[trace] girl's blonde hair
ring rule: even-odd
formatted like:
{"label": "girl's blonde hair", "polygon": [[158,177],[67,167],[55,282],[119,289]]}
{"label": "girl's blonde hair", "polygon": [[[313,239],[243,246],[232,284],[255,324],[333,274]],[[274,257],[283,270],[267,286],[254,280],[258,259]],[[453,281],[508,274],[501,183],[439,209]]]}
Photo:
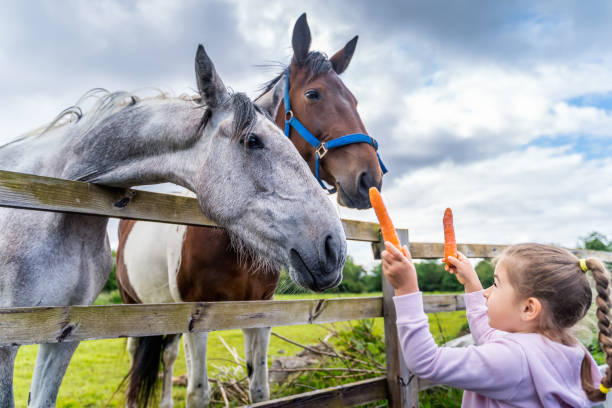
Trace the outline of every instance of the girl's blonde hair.
{"label": "girl's blonde hair", "polygon": [[[551,246],[531,243],[510,246],[498,257],[498,263],[503,263],[511,283],[522,300],[531,297],[537,298],[543,306],[539,329],[541,333],[554,340],[559,341],[567,345],[576,344],[576,340],[566,331],[586,315],[592,301],[592,293],[589,281],[582,269],[578,258],[566,250]],[[601,383],[605,387],[612,388],[612,340],[610,324],[610,304],[609,273],[601,262],[595,258],[587,258],[586,264],[595,281],[597,294],[596,300],[600,347],[605,354],[608,367]],[[606,396],[592,382],[590,358],[586,350],[581,369],[582,386],[590,401],[604,401]]]}

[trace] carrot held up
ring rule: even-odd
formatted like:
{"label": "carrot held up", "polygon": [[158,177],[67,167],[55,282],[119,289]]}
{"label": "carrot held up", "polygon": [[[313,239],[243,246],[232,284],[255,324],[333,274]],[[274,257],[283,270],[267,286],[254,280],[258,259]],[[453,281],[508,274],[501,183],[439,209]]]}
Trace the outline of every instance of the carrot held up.
{"label": "carrot held up", "polygon": [[[444,257],[443,262],[445,262],[449,268],[453,266],[448,262],[448,257],[451,256],[458,259],[455,234],[453,223],[453,216],[452,211],[449,207],[445,211],[443,219],[444,237]],[[459,275],[455,275],[461,284],[465,283],[463,279]]]}
{"label": "carrot held up", "polygon": [[371,204],[379,221],[380,226],[383,239],[383,241],[389,241],[399,250],[405,255],[407,256],[406,251],[401,245],[399,238],[388,213],[381,196],[380,193],[376,187],[371,187],[369,190],[369,195]]}

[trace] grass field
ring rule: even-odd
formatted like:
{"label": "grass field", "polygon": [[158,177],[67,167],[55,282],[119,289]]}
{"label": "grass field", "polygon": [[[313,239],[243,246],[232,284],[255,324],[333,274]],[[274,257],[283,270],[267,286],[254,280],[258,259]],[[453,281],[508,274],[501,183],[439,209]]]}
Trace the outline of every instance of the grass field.
{"label": "grass field", "polygon": [[[119,392],[111,399],[116,389],[129,369],[129,359],[125,347],[126,339],[112,339],[81,342],[69,366],[59,394],[57,406],[61,408],[76,407],[124,407],[123,393]],[[219,338],[223,338],[229,346],[236,349],[240,355],[244,354],[243,338],[240,330],[212,332],[209,336],[208,349],[208,362],[209,376],[214,377],[219,371],[219,367],[235,366],[229,354]],[[16,407],[26,407],[30,382],[36,354],[38,346],[21,346],[16,360],[14,386],[16,402]],[[432,333],[439,343],[453,338],[466,326],[465,311],[429,315]],[[318,325],[275,327],[273,331],[303,344],[315,344],[328,333],[326,329]],[[269,364],[275,357],[295,354],[300,348],[272,336],[269,351]],[[320,295],[308,294],[306,295],[277,295],[276,300],[362,296],[375,296],[381,294],[353,295],[342,294]],[[174,387],[173,394],[176,408],[184,407],[185,387]],[[185,373],[185,364],[182,345],[174,370],[175,376]],[[376,331],[383,332],[383,319],[376,319]],[[114,297],[111,295],[96,303],[106,303]]]}

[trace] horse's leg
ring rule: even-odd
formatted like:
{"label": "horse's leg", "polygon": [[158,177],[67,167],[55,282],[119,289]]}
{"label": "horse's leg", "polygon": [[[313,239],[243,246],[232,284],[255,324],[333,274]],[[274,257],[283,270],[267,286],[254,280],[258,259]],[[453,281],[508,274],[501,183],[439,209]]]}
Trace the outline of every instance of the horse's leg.
{"label": "horse's leg", "polygon": [[129,354],[130,360],[130,366],[132,365],[134,361],[134,357],[138,347],[138,343],[139,339],[138,337],[128,337],[127,342],[126,348]]}
{"label": "horse's leg", "polygon": [[269,396],[268,371],[267,362],[267,354],[271,329],[269,326],[264,328],[259,328],[243,329],[245,345],[245,355],[247,367],[247,374],[250,382],[249,387],[251,403],[268,400]]}
{"label": "horse's leg", "polygon": [[14,362],[19,346],[7,345],[2,345],[0,348],[0,407],[14,408],[13,385]]}
{"label": "horse's leg", "polygon": [[39,347],[32,380],[29,407],[41,408],[46,407],[55,407],[58,391],[70,360],[79,343],[75,340],[74,342],[54,343],[41,344]]}
{"label": "horse's leg", "polygon": [[166,335],[166,340],[162,356],[163,368],[163,381],[162,396],[160,404],[160,408],[173,408],[172,389],[172,378],[173,366],[178,355],[180,343],[180,334],[176,334],[174,335]]}
{"label": "horse's leg", "polygon": [[188,377],[186,404],[187,408],[203,407],[208,406],[210,398],[210,390],[207,377],[206,354],[208,332],[198,332],[196,333],[185,333],[183,336],[184,348],[185,348]]}
{"label": "horse's leg", "polygon": [[[136,352],[137,351],[139,338],[137,337],[128,337],[126,347],[130,360],[130,370],[132,366],[133,365]],[[138,408],[136,407],[130,407],[126,399],[125,407],[128,408]],[[129,373],[128,376],[129,378]]]}

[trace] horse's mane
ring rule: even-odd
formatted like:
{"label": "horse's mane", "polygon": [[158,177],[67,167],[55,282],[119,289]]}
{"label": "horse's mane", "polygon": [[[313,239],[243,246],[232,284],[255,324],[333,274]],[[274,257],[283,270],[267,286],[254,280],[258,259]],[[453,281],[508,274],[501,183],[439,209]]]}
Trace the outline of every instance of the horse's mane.
{"label": "horse's mane", "polygon": [[[73,105],[63,110],[49,123],[26,133],[4,144],[0,145],[0,149],[15,143],[45,135],[50,131],[62,127],[79,123],[83,126],[82,135],[111,115],[127,107],[133,106],[143,101],[154,100],[174,99],[189,102],[194,102],[194,107],[204,108],[202,127],[204,127],[211,114],[206,105],[201,104],[200,95],[192,95],[182,94],[178,96],[173,96],[156,88],[157,94],[153,96],[140,97],[134,93],[122,91],[110,92],[102,88],[95,88],[88,91]],[[225,104],[230,105],[234,113],[233,130],[232,134],[234,138],[248,134],[256,122],[256,112],[260,111],[247,96],[241,93],[230,93],[230,97]],[[86,103],[93,103],[93,105],[84,115],[83,111]]]}
{"label": "horse's mane", "polygon": [[[110,92],[102,88],[93,88],[81,96],[75,104],[65,109],[61,112],[49,123],[27,132],[4,144],[0,145],[0,149],[14,143],[44,135],[50,131],[65,126],[79,123],[83,120],[87,121],[87,129],[91,128],[110,115],[128,106],[132,106],[141,101],[156,99],[178,99],[186,101],[194,101],[195,97],[184,94],[174,97],[163,91],[156,89],[157,95],[142,98],[133,93],[122,91]],[[90,105],[89,109],[85,108],[86,103]],[[86,113],[82,112],[87,109]]]}

